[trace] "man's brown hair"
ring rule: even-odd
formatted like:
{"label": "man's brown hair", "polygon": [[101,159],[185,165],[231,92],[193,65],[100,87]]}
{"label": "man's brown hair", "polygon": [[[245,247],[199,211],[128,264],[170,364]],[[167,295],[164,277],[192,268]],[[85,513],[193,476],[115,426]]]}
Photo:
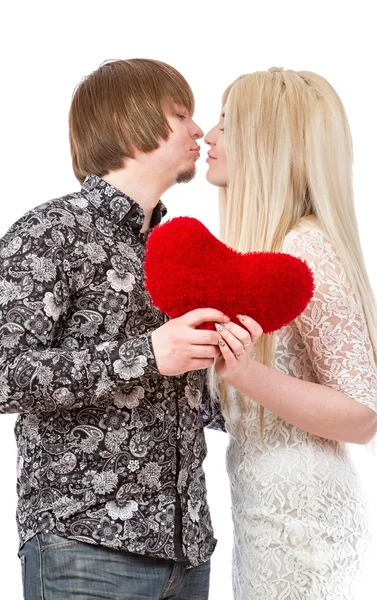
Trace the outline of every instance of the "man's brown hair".
{"label": "man's brown hair", "polygon": [[148,59],[130,59],[106,62],[82,81],[75,90],[69,113],[69,134],[73,168],[76,178],[82,183],[87,175],[92,173],[101,177],[110,171],[123,168],[126,158],[134,158],[134,149],[147,153],[157,149],[160,141],[167,139],[171,130],[163,110],[173,103],[184,106],[192,116],[194,109],[194,99],[192,91],[184,77],[170,65],[159,61]]}

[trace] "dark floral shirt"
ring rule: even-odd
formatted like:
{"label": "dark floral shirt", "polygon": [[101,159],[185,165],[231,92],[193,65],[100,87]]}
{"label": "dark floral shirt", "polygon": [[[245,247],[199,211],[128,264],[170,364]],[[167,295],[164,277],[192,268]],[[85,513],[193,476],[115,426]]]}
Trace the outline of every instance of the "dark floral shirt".
{"label": "dark floral shirt", "polygon": [[[38,532],[51,532],[64,537],[152,556],[187,561],[192,567],[209,559],[215,545],[206,496],[205,478],[202,465],[206,452],[203,424],[222,427],[221,418],[212,407],[205,387],[205,371],[196,371],[177,377],[164,377],[158,372],[151,344],[151,332],[167,320],[152,304],[144,286],[144,238],[140,232],[144,219],[144,212],[137,203],[95,175],[89,175],[80,191],[46,203],[29,212],[14,225],[0,242],[0,413],[19,413],[15,429],[18,448],[18,498],[17,516],[21,545]],[[153,213],[152,226],[157,224],[166,211],[160,202]]]}

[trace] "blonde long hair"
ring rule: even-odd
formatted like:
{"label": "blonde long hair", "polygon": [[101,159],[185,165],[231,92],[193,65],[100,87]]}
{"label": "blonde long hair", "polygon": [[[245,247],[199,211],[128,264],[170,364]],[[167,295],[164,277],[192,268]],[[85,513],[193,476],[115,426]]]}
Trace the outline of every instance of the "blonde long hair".
{"label": "blonde long hair", "polygon": [[[229,246],[241,252],[262,251],[281,251],[285,236],[304,218],[315,220],[333,246],[347,273],[351,286],[361,301],[376,361],[377,353],[377,325],[375,300],[365,267],[359,237],[353,199],[352,172],[352,141],[348,122],[342,102],[332,86],[322,77],[314,73],[273,69],[242,76],[229,86],[223,97],[223,106],[226,103],[224,132],[229,176],[228,187],[220,189],[220,238]],[[263,335],[257,343],[256,360],[266,365],[273,365],[275,349],[275,335]],[[223,382],[221,386],[223,409],[227,409],[227,396]],[[263,426],[263,408],[260,413]]]}

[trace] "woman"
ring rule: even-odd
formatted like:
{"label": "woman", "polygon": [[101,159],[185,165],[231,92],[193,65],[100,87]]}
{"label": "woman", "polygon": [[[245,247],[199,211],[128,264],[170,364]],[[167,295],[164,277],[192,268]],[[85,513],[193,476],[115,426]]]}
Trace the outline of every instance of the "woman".
{"label": "woman", "polygon": [[[225,91],[220,121],[204,138],[209,147],[207,180],[220,188],[220,220],[222,241],[239,251],[283,251],[305,260],[313,271],[316,287],[312,301],[302,315],[274,336],[261,336],[260,326],[248,317],[239,317],[250,334],[232,323],[217,326],[222,357],[216,363],[217,378],[227,387],[222,403],[230,438],[227,458],[232,494],[235,537],[233,582],[236,600],[346,600],[353,598],[354,581],[368,536],[364,497],[345,442],[368,444],[377,430],[377,324],[375,303],[362,257],[352,196],[352,145],[347,119],[340,99],[328,82],[314,73],[273,69],[240,77]],[[256,360],[250,359],[250,337],[255,343]]]}

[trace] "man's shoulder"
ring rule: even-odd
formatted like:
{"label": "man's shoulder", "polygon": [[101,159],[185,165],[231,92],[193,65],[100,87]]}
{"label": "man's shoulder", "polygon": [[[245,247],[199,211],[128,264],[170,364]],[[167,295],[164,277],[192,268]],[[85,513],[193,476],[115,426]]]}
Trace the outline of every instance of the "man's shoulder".
{"label": "man's shoulder", "polygon": [[81,192],[74,192],[47,201],[38,205],[26,213],[21,219],[29,219],[34,217],[39,218],[51,218],[58,211],[63,211],[66,213],[70,213],[74,216],[82,213],[83,209],[87,208],[89,204]]}
{"label": "man's shoulder", "polygon": [[62,231],[72,228],[77,228],[80,224],[80,218],[86,210],[89,204],[81,192],[74,192],[57,198],[49,200],[29,210],[15,222],[4,236],[1,241],[5,241],[10,236],[26,234],[32,237],[43,237],[49,229],[58,227]]}

